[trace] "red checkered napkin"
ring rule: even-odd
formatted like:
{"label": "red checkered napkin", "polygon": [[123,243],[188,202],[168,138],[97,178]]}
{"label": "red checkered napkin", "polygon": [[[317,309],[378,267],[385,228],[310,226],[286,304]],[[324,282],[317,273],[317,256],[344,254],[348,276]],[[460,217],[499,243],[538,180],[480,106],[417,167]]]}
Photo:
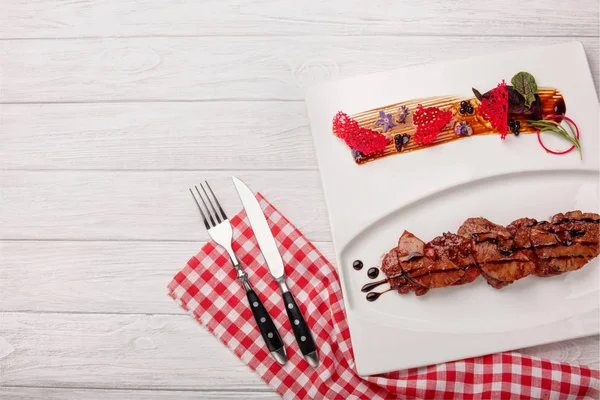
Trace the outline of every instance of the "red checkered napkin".
{"label": "red checkered napkin", "polygon": [[234,237],[233,248],[248,274],[251,283],[273,318],[287,349],[289,361],[285,366],[280,366],[271,358],[255,323],[242,286],[235,280],[236,274],[224,250],[212,242],[205,244],[197,255],[191,258],[169,285],[170,295],[282,396],[287,399],[381,399],[385,398],[452,399],[567,399],[598,398],[600,387],[600,372],[586,367],[548,361],[513,353],[496,354],[443,364],[401,371],[365,378],[360,377],[355,372],[352,349],[339,280],[335,269],[305,237],[259,193],[259,199],[286,265],[289,286],[314,336],[321,360],[320,366],[315,370],[304,360],[295,341],[277,285],[271,278],[243,210],[231,220]]}

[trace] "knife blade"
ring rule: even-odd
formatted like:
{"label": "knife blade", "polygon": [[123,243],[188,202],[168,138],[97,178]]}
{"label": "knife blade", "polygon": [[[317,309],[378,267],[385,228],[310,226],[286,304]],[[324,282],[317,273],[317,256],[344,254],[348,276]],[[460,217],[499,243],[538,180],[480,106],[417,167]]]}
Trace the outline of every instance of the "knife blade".
{"label": "knife blade", "polygon": [[317,368],[319,364],[318,353],[311,332],[294,299],[287,286],[284,265],[273,235],[260,205],[253,192],[240,180],[232,175],[232,180],[240,198],[260,249],[265,259],[268,268],[271,274],[279,286],[286,307],[285,308],[292,327],[293,332],[300,349],[305,359],[311,367]]}
{"label": "knife blade", "polygon": [[259,203],[252,191],[240,180],[236,177],[232,177],[236,189],[240,198],[261,251],[266,261],[269,271],[275,280],[283,278],[285,274],[283,261],[277,248],[275,241]]}

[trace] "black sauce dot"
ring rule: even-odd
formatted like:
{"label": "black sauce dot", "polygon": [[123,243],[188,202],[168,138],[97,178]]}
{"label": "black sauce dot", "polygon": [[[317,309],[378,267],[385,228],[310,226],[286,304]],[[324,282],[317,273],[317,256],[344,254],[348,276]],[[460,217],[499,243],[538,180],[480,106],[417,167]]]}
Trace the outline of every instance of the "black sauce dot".
{"label": "black sauce dot", "polygon": [[353,262],[353,268],[356,270],[361,270],[363,267],[363,262],[359,260],[357,260]]}
{"label": "black sauce dot", "polygon": [[368,293],[366,296],[367,301],[372,302],[378,299],[382,293],[374,292],[370,292],[372,293]]}
{"label": "black sauce dot", "polygon": [[373,267],[368,270],[367,274],[369,278],[374,279],[378,277],[379,273],[379,269],[375,267]]}
{"label": "black sauce dot", "polygon": [[566,111],[566,106],[564,100],[561,99],[555,106],[554,109],[554,113],[560,115],[564,115]]}

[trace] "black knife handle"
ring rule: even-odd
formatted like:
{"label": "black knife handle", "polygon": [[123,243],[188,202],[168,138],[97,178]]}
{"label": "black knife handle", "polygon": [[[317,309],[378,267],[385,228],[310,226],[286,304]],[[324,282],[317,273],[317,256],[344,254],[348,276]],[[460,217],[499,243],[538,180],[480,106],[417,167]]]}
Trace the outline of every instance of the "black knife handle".
{"label": "black knife handle", "polygon": [[271,353],[277,353],[280,357],[273,354],[274,358],[281,364],[285,364],[287,358],[283,342],[274,323],[260,299],[252,288],[246,287],[246,293],[254,318],[255,319],[261,334],[268,348]]}
{"label": "black knife handle", "polygon": [[283,291],[282,295],[284,300],[286,310],[297,342],[302,353],[312,367],[316,367],[318,364],[318,356],[317,351],[311,332],[292,295],[289,291]]}

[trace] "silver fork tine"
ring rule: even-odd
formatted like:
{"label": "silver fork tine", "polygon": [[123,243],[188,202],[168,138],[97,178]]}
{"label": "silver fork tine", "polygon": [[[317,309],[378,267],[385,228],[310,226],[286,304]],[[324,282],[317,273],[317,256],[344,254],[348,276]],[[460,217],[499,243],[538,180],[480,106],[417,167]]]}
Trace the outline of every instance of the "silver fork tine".
{"label": "silver fork tine", "polygon": [[223,220],[226,220],[227,218],[227,217],[219,202],[207,181],[205,181],[205,183],[212,195],[221,213]]}
{"label": "silver fork tine", "polygon": [[195,186],[195,188],[202,202],[205,207],[212,225],[212,227],[216,226],[216,224],[211,213],[210,214],[210,210],[207,205],[198,188],[198,186]]}
{"label": "silver fork tine", "polygon": [[[214,206],[203,185],[201,184],[200,183],[201,188],[202,188],[205,195],[214,212],[216,218],[219,223],[221,223],[221,221],[219,215]],[[205,181],[206,183],[208,182],[206,181]]]}
{"label": "silver fork tine", "polygon": [[210,226],[203,211],[201,206],[193,192],[191,188],[189,188],[189,190],[202,216],[203,221],[207,230],[210,229]]}

